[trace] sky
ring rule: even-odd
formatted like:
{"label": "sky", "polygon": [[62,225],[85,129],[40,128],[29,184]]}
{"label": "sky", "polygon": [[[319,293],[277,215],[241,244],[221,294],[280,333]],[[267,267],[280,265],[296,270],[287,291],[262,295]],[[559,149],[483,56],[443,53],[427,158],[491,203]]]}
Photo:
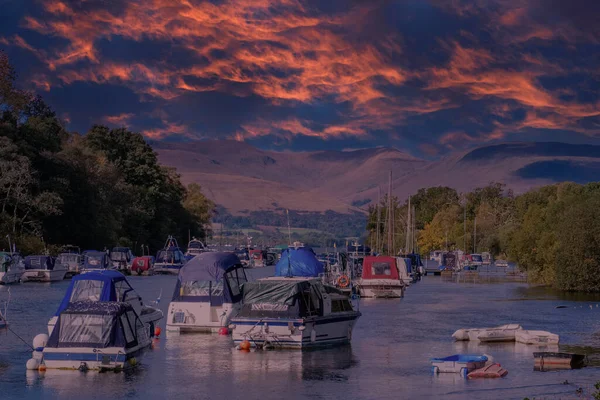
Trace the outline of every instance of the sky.
{"label": "sky", "polygon": [[573,143],[600,143],[600,0],[330,0],[326,1],[268,0],[209,1],[181,0],[0,0],[0,49],[4,50],[19,73],[19,85],[42,95],[71,129],[84,134],[95,123],[139,131],[152,140],[184,141],[206,139],[233,139],[276,150],[350,149],[390,145],[427,158],[435,158],[456,150],[505,141],[561,141]]}

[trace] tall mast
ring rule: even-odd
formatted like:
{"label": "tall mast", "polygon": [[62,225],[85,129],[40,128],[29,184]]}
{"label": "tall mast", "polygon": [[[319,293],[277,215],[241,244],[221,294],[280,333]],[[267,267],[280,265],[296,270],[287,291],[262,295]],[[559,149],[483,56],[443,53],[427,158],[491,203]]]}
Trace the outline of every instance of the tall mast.
{"label": "tall mast", "polygon": [[474,240],[473,249],[473,253],[477,253],[476,246],[476,215],[474,218]]}
{"label": "tall mast", "polygon": [[411,233],[412,224],[411,221],[411,213],[412,215],[411,206],[411,197],[410,195],[408,199],[407,216],[407,227],[406,234],[405,251],[406,253],[410,253]]}
{"label": "tall mast", "polygon": [[387,249],[389,255],[393,255],[393,222],[394,216],[393,218],[392,203],[392,172],[390,169],[389,176],[388,199],[388,228]]}
{"label": "tall mast", "polygon": [[375,250],[378,254],[379,252],[380,243],[381,211],[381,188],[382,187],[378,186],[378,193],[377,212],[377,216],[376,241]]}

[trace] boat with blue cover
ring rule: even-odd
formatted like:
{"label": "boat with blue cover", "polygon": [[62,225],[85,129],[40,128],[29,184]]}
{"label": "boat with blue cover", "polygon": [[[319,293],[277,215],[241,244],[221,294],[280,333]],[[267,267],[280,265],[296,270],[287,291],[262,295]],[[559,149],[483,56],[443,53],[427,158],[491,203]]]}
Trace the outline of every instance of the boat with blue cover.
{"label": "boat with blue cover", "polygon": [[60,313],[68,308],[71,303],[83,301],[104,302],[119,302],[128,303],[132,306],[142,322],[150,326],[150,331],[153,336],[155,326],[163,316],[162,311],[156,307],[145,305],[139,295],[131,286],[124,275],[118,271],[110,270],[104,270],[100,271],[94,271],[74,276],[55,314],[50,320],[48,324],[48,331],[51,335]]}
{"label": "boat with blue cover", "polygon": [[242,297],[240,287],[248,280],[242,263],[234,253],[226,252],[205,252],[196,256],[183,267],[179,272],[172,300],[169,306],[167,321],[167,331],[180,333],[185,332],[216,332],[228,326],[231,316],[240,310]]}
{"label": "boat with blue cover", "polygon": [[109,256],[105,251],[86,250],[83,255],[83,264],[80,272],[83,273],[88,273],[88,272],[105,270],[110,268],[110,261]]}
{"label": "boat with blue cover", "polygon": [[57,263],[53,257],[46,255],[33,255],[25,257],[24,261],[25,267],[25,271],[22,276],[22,281],[41,282],[50,282],[61,281],[64,279],[67,272],[67,267],[59,262]]}
{"label": "boat with blue cover", "polygon": [[348,295],[332,286],[323,284],[322,277],[324,270],[323,264],[318,261],[313,250],[303,246],[289,248],[283,251],[281,258],[277,264],[275,276],[246,283],[242,286],[243,301],[241,310],[231,321],[230,327],[234,343],[240,348],[244,346],[306,349],[311,347],[336,345],[350,342],[354,326],[361,313],[355,309]]}
{"label": "boat with blue cover", "polygon": [[85,371],[90,370],[120,370],[130,368],[137,363],[136,356],[144,349],[151,345],[151,334],[149,326],[142,321],[130,303],[117,302],[78,301],[69,303],[68,307],[60,312],[55,328],[50,335],[47,343],[42,351],[42,363],[49,369],[68,369]]}
{"label": "boat with blue cover", "polygon": [[488,360],[488,357],[484,355],[463,355],[458,354],[442,358],[432,358],[430,359],[432,366],[432,373],[436,374],[439,373],[459,373],[465,377],[469,374],[468,373],[477,369],[483,368]]}

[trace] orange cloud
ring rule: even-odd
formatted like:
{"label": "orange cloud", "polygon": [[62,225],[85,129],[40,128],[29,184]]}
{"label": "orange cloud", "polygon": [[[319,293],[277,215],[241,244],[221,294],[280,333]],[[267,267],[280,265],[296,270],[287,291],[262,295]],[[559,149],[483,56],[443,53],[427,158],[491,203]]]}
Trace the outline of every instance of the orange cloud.
{"label": "orange cloud", "polygon": [[187,137],[193,139],[198,139],[199,137],[191,134],[189,127],[183,124],[168,122],[163,120],[163,126],[155,128],[143,130],[141,134],[149,138],[158,140],[172,135],[176,135],[182,137]]}
{"label": "orange cloud", "polygon": [[129,122],[134,115],[133,113],[121,113],[123,114],[116,115],[106,116],[103,118],[105,122],[111,124],[121,126],[128,126]]}

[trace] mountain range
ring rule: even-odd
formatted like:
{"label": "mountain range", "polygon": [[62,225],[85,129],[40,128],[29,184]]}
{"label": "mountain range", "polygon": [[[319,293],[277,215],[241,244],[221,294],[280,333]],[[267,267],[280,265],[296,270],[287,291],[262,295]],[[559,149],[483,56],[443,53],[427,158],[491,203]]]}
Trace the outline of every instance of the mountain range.
{"label": "mountain range", "polygon": [[162,164],[176,168],[185,184],[195,182],[201,185],[205,194],[217,204],[223,206],[231,213],[240,215],[250,211],[273,211],[285,209],[315,212],[331,210],[340,213],[364,212],[366,205],[377,201],[380,187],[382,195],[388,191],[389,170],[393,173],[393,193],[403,200],[420,188],[436,186],[450,186],[462,192],[486,185],[491,182],[503,182],[516,193],[521,193],[534,187],[566,180],[581,183],[600,180],[600,146],[545,142],[517,142],[496,144],[455,152],[439,160],[431,161],[415,157],[394,148],[375,148],[347,151],[283,152],[262,150],[243,142],[233,141],[199,141],[183,143],[152,143]]}

